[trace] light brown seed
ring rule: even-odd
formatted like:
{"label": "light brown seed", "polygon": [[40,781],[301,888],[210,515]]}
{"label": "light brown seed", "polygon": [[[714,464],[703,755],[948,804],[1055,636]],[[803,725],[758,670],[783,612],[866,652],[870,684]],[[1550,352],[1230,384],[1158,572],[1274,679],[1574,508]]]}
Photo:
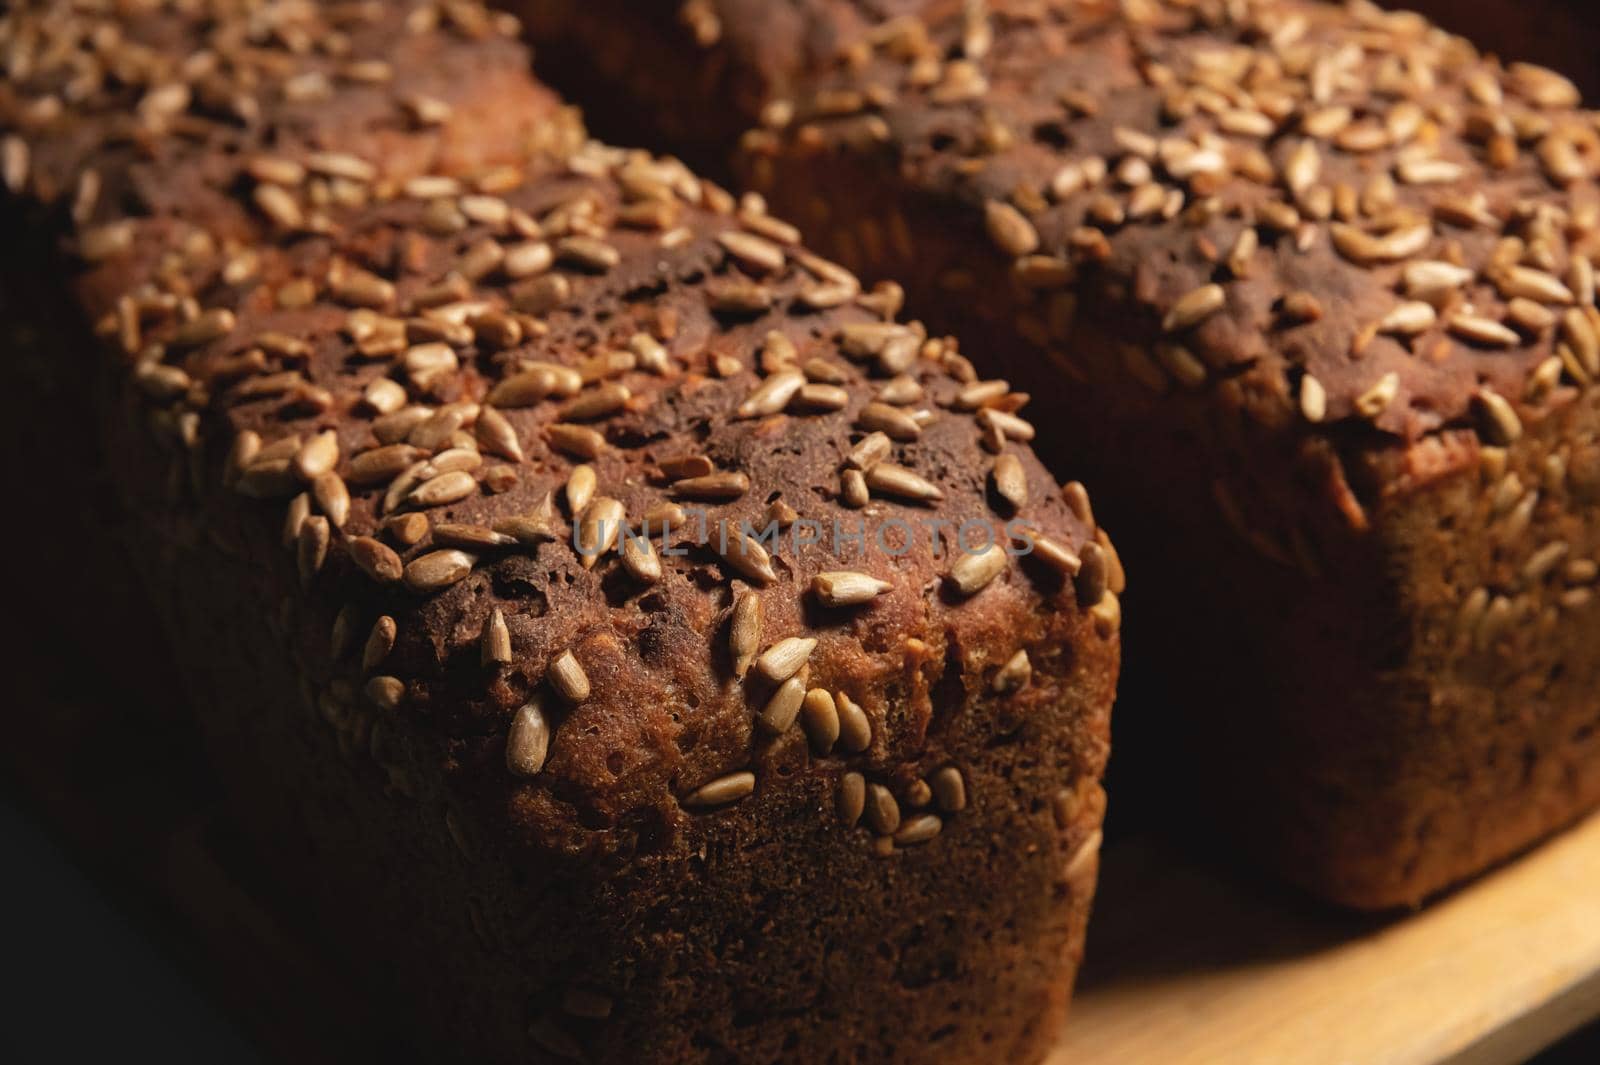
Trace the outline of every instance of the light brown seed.
{"label": "light brown seed", "polygon": [[865,405],[857,415],[857,426],[872,432],[881,432],[893,440],[904,442],[915,441],[920,437],[923,428],[910,414],[896,407],[876,401]]}
{"label": "light brown seed", "polygon": [[448,505],[463,500],[476,493],[478,489],[476,478],[469,472],[457,470],[439,474],[420,484],[405,497],[404,502],[411,506],[424,509]]}
{"label": "light brown seed", "polygon": [[778,413],[784,409],[806,383],[805,375],[798,370],[786,369],[769,375],[740,405],[735,412],[739,418],[762,417]]}
{"label": "light brown seed", "polygon": [[330,524],[325,516],[310,516],[302,523],[298,544],[297,559],[302,583],[308,583],[320,571],[326,559],[331,539]]}
{"label": "light brown seed", "polygon": [[865,573],[852,571],[829,571],[816,574],[812,581],[812,591],[821,604],[828,607],[845,607],[861,605],[891,590],[892,584]]}
{"label": "light brown seed", "polygon": [[508,734],[506,752],[506,764],[509,772],[522,777],[532,777],[540,773],[547,758],[551,736],[551,730],[539,699],[535,697],[519,709],[514,716]]}
{"label": "light brown seed", "polygon": [[941,811],[948,813],[960,812],[966,808],[967,798],[965,782],[960,770],[953,766],[946,766],[936,771],[929,779],[935,801]]}
{"label": "light brown seed", "polygon": [[316,477],[312,484],[312,494],[316,501],[318,507],[336,529],[342,529],[347,522],[350,513],[351,499],[345,482],[337,473],[330,470]]}
{"label": "light brown seed", "polygon": [[907,846],[925,843],[931,840],[941,832],[943,823],[939,816],[931,814],[922,814],[907,820],[892,836],[896,845]]}
{"label": "light brown seed", "polygon": [[725,501],[738,499],[749,490],[750,480],[744,473],[735,471],[723,471],[679,480],[671,486],[675,494],[685,498],[706,501]]}
{"label": "light brown seed", "polygon": [[859,772],[847,772],[840,779],[836,800],[836,811],[839,818],[846,828],[854,827],[859,821],[864,811],[866,799],[866,783],[864,778]]}
{"label": "light brown seed", "polygon": [[1213,283],[1197,288],[1187,293],[1176,301],[1163,319],[1162,328],[1169,333],[1181,332],[1194,327],[1222,309],[1226,302],[1226,294],[1221,285]]}
{"label": "light brown seed", "polygon": [[990,201],[985,204],[985,223],[989,236],[996,246],[1009,257],[1016,258],[1033,254],[1039,248],[1039,236],[1032,222],[1012,205],[999,201]]}
{"label": "light brown seed", "polygon": [[845,506],[854,509],[861,509],[870,502],[871,496],[864,476],[859,469],[846,469],[841,476],[840,502]]}
{"label": "light brown seed", "polygon": [[349,462],[348,482],[362,487],[384,483],[391,480],[426,456],[426,452],[408,443],[397,443],[382,446],[356,455]]}
{"label": "light brown seed", "polygon": [[871,745],[872,735],[870,719],[866,712],[843,691],[835,693],[836,708],[839,720],[839,744],[848,753],[859,753],[865,751]]}
{"label": "light brown seed", "polygon": [[868,823],[877,834],[886,836],[894,834],[901,824],[901,813],[898,801],[889,789],[879,784],[873,783],[867,786],[866,818]]}
{"label": "light brown seed", "polygon": [[1385,374],[1366,391],[1356,398],[1354,404],[1357,411],[1365,417],[1375,419],[1387,409],[1397,396],[1400,382],[1397,373],[1391,371]]}
{"label": "light brown seed", "polygon": [[474,427],[476,439],[485,450],[514,462],[523,462],[524,453],[514,428],[502,413],[491,406],[483,406]]}
{"label": "light brown seed", "polygon": [[1025,471],[1020,460],[1014,455],[1008,452],[1000,455],[996,458],[991,473],[991,481],[995,494],[1005,503],[1006,509],[1013,513],[1021,510],[1028,502],[1028,491]]}
{"label": "light brown seed", "polygon": [[333,469],[337,462],[339,454],[339,445],[337,433],[332,430],[327,430],[312,437],[304,443],[294,456],[293,464],[296,475],[306,482],[312,481],[320,475]]}
{"label": "light brown seed", "polygon": [[510,633],[502,610],[497,606],[486,621],[481,635],[480,648],[481,664],[485,666],[508,663],[512,660],[512,647]]}
{"label": "light brown seed", "polygon": [[756,672],[770,682],[777,683],[787,680],[799,671],[808,659],[818,642],[815,638],[799,637],[790,637],[777,641],[757,658],[755,664]]}
{"label": "light brown seed", "polygon": [[435,546],[459,548],[471,552],[480,552],[506,548],[516,545],[518,541],[514,536],[479,525],[463,523],[439,523],[433,526],[432,533]]}
{"label": "light brown seed", "polygon": [[812,688],[805,693],[800,713],[801,723],[808,737],[813,751],[819,755],[827,755],[839,739],[840,721],[834,697],[826,690],[821,688]]}
{"label": "light brown seed", "polygon": [[413,560],[404,567],[403,578],[407,587],[415,593],[428,593],[438,591],[457,583],[469,575],[476,560],[474,556],[456,549],[443,549],[424,554]]}
{"label": "light brown seed", "polygon": [[569,473],[564,492],[569,514],[580,515],[593,499],[598,483],[597,475],[593,467],[587,464],[581,464],[574,467]]}
{"label": "light brown seed", "polygon": [[591,685],[588,676],[572,651],[568,649],[563,651],[553,660],[548,668],[548,676],[551,684],[558,694],[569,703],[577,704],[587,700],[591,693]]}
{"label": "light brown seed", "polygon": [[734,661],[735,676],[743,678],[755,660],[759,647],[763,626],[763,615],[761,597],[755,592],[746,590],[740,593],[735,602],[730,624],[730,651]]}
{"label": "light brown seed", "polygon": [[1448,327],[1453,334],[1472,343],[1490,347],[1513,347],[1521,342],[1517,333],[1499,321],[1481,316],[1457,313],[1449,318]]}
{"label": "light brown seed", "polygon": [[804,680],[801,676],[791,676],[776,688],[757,717],[757,723],[767,732],[776,735],[786,732],[795,722],[803,704],[806,690]]}
{"label": "light brown seed", "polygon": [[1522,423],[1515,410],[1507,399],[1489,388],[1480,388],[1473,397],[1483,432],[1491,444],[1504,447],[1514,443],[1523,435]]}
{"label": "light brown seed", "polygon": [[598,458],[605,450],[605,439],[600,433],[588,427],[561,423],[556,423],[547,427],[546,432],[551,446],[564,453],[590,460]]}
{"label": "light brown seed", "polygon": [[622,533],[626,510],[621,502],[610,497],[598,497],[587,506],[579,519],[576,542],[581,561],[585,569],[592,569],[602,556],[611,550]]}
{"label": "light brown seed", "polygon": [[785,254],[782,248],[763,238],[752,234],[735,231],[726,231],[717,235],[716,240],[732,257],[749,270],[759,273],[772,273],[781,270],[785,263]]}
{"label": "light brown seed", "polygon": [[963,552],[951,567],[948,577],[950,585],[962,596],[971,596],[980,591],[1006,570],[1008,560],[1005,549],[996,543],[991,543],[981,550],[969,553]]}
{"label": "light brown seed", "polygon": [[997,673],[992,682],[992,690],[998,694],[1010,694],[1022,689],[1029,683],[1032,677],[1032,667],[1030,659],[1025,649],[1014,654]]}
{"label": "light brown seed", "polygon": [[882,432],[872,432],[853,447],[846,458],[846,465],[860,471],[866,471],[889,457],[893,446],[889,436]]}
{"label": "light brown seed", "polygon": [[755,785],[755,774],[749,771],[742,771],[723,776],[706,784],[692,792],[681,800],[682,805],[692,808],[701,808],[726,805],[744,798],[753,793]]}
{"label": "light brown seed", "polygon": [[777,581],[777,575],[771,565],[770,556],[761,544],[741,530],[722,529],[713,540],[714,549],[728,566],[743,577],[761,586],[769,585]]}
{"label": "light brown seed", "polygon": [[385,615],[379,617],[372,627],[363,649],[362,662],[363,670],[369,672],[384,662],[393,649],[397,636],[397,624],[392,617]]}
{"label": "light brown seed", "polygon": [[943,493],[937,486],[907,468],[882,461],[863,473],[867,485],[872,491],[894,496],[904,500],[916,502],[931,502],[944,499]]}
{"label": "light brown seed", "polygon": [[1378,331],[1408,336],[1423,333],[1433,327],[1437,319],[1437,315],[1432,304],[1421,301],[1405,301],[1395,306],[1378,323]]}
{"label": "light brown seed", "polygon": [[405,685],[398,677],[381,675],[369,679],[363,690],[369,701],[382,710],[391,711],[397,708],[403,699],[405,692]]}
{"label": "light brown seed", "polygon": [[556,259],[585,270],[602,273],[620,264],[621,256],[618,250],[602,239],[581,235],[564,237],[555,243],[554,250]]}

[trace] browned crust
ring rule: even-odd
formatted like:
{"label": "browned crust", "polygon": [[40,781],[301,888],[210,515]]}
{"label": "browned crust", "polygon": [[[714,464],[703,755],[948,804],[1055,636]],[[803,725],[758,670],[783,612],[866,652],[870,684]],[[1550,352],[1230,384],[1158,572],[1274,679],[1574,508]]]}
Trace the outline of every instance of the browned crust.
{"label": "browned crust", "polygon": [[[511,25],[470,4],[243,8],[221,0],[187,9],[134,5],[104,17],[27,5],[0,24],[12,65],[0,106],[7,184],[31,223],[64,229],[80,311],[107,343],[114,468],[210,740],[243,808],[301,879],[325,863],[335,884],[315,904],[402,976],[449,1055],[512,1061],[582,1051],[592,1061],[769,1058],[829,1017],[834,1060],[976,1061],[997,1045],[1024,1059],[1043,1054],[1069,994],[1093,879],[1120,621],[1120,567],[1080,485],[1061,489],[1026,448],[1025,394],[979,380],[954,343],[897,321],[898,287],[865,290],[848,271],[809,255],[755,197],[739,203],[675,163],[582,142],[577,120],[518,69]],[[837,537],[765,555],[717,549],[721,520],[789,528],[797,520],[913,533],[906,551],[854,551]],[[584,526],[702,502],[709,524],[656,522],[653,554],[579,557]],[[984,564],[947,546],[964,521],[1041,550]],[[801,665],[767,680],[738,660],[743,634],[762,655],[789,637],[815,639]],[[822,716],[776,715],[790,686],[859,727],[833,742]],[[430,915],[407,941],[374,947],[410,906]],[[833,812],[857,785],[871,786],[878,815]],[[817,575],[837,571],[856,595],[830,606]],[[936,798],[933,778],[954,769],[966,801]],[[762,604],[755,630],[735,618],[739,596]],[[945,522],[940,548],[921,518]]]}

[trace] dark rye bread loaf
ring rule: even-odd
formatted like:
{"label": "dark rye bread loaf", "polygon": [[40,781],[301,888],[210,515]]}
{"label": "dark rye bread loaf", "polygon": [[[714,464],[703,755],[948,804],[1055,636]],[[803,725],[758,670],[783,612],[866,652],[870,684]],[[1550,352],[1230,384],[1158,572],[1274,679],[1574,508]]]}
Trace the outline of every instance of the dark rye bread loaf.
{"label": "dark rye bread loaf", "polygon": [[[214,3],[21,4],[0,19],[0,136],[7,224],[60,237],[68,263],[54,273],[105,350],[56,352],[81,382],[97,375],[113,481],[133,515],[134,556],[172,638],[215,768],[282,876],[320,917],[330,946],[367,971],[432,1060],[628,1062],[1038,1060],[1050,1045],[1071,990],[1096,869],[1109,710],[1117,675],[1120,568],[1079,484],[1058,487],[1028,450],[1023,395],[978,379],[953,342],[897,322],[898,286],[865,290],[846,270],[801,250],[792,228],[669,161],[584,143],[577,120],[527,77],[508,22],[468,3]],[[93,418],[91,387],[80,383],[79,419]]]}
{"label": "dark rye bread loaf", "polygon": [[[1595,594],[1600,538],[1600,317],[1593,307],[1598,129],[1568,80],[1535,66],[1502,66],[1419,19],[1356,2],[936,3],[867,31],[827,73],[761,107],[764,126],[745,138],[744,173],[819,245],[866,276],[896,275],[930,325],[985,339],[985,364],[1048,400],[1040,448],[1087,461],[1147,600],[1128,636],[1174,684],[1130,729],[1152,763],[1165,753],[1240,837],[1295,879],[1334,900],[1369,908],[1415,903],[1531,843],[1600,801],[1600,603]],[[749,35],[724,4],[721,39],[703,62]]]}
{"label": "dark rye bread loaf", "polygon": [[[1062,440],[1092,456],[1123,522],[1138,520],[1150,588],[1197,603],[1197,615],[1164,610],[1149,638],[1200,684],[1184,693],[1207,781],[1247,840],[1291,876],[1337,900],[1374,908],[1418,901],[1569,822],[1600,799],[1600,605],[1594,594],[1600,539],[1600,391],[1593,270],[1600,140],[1569,81],[1536,67],[1500,67],[1418,19],[1365,6],[1266,2],[1235,5],[995,5],[883,43],[871,60],[798,102],[793,124],[751,144],[782,202],[866,270],[921,265],[906,278],[952,311],[939,324],[995,325],[1010,339],[994,354],[1024,386],[1060,379]],[[846,204],[825,223],[816,208]]]}

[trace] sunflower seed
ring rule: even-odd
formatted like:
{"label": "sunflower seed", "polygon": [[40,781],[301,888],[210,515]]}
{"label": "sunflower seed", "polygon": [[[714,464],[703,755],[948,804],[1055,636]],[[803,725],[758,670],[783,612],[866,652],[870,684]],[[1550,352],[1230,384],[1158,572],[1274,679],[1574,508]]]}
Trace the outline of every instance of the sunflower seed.
{"label": "sunflower seed", "polygon": [[724,562],[737,573],[756,584],[764,586],[774,583],[777,579],[777,575],[772,568],[769,554],[756,540],[736,529],[730,537],[724,528],[715,542],[715,548]]}
{"label": "sunflower seed", "polygon": [[962,554],[951,567],[948,577],[950,583],[961,596],[970,596],[976,594],[1004,572],[1007,566],[1007,554],[999,544],[991,543],[980,551]]}
{"label": "sunflower seed", "polygon": [[383,710],[392,711],[400,705],[405,693],[404,683],[396,677],[380,675],[369,679],[363,690],[365,695],[372,704]]}
{"label": "sunflower seed", "polygon": [[855,827],[864,812],[866,797],[866,783],[863,776],[856,772],[848,772],[841,777],[836,798],[836,813],[845,827]]}
{"label": "sunflower seed", "polygon": [[1432,304],[1420,301],[1407,301],[1397,305],[1377,323],[1379,331],[1409,336],[1420,334],[1432,328],[1438,318]]}
{"label": "sunflower seed", "polygon": [[548,668],[548,677],[553,688],[569,703],[581,703],[589,698],[591,691],[590,681],[585,671],[571,650],[565,650],[553,660]]}
{"label": "sunflower seed", "polygon": [[1374,236],[1349,224],[1333,223],[1330,230],[1334,246],[1344,257],[1360,264],[1375,264],[1401,261],[1421,253],[1433,239],[1432,225],[1421,225],[1398,229],[1381,237]]}
{"label": "sunflower seed", "polygon": [[770,682],[779,683],[792,677],[805,664],[818,642],[815,638],[790,637],[776,642],[758,657],[755,662],[756,672]]}
{"label": "sunflower seed", "polygon": [[867,799],[865,812],[868,823],[877,834],[886,836],[894,834],[901,824],[901,813],[899,804],[890,790],[879,784],[874,783],[867,786]]}
{"label": "sunflower seed", "polygon": [[348,520],[351,503],[349,492],[344,480],[336,473],[330,470],[316,477],[311,486],[311,491],[319,509],[329,520],[334,528],[342,529]]}
{"label": "sunflower seed", "polygon": [[757,723],[766,731],[775,735],[780,735],[792,727],[801,709],[806,690],[804,679],[800,676],[791,676],[776,688],[757,717]]}
{"label": "sunflower seed", "polygon": [[362,662],[363,670],[369,672],[385,661],[395,645],[397,634],[397,625],[392,617],[385,615],[378,618],[371,630],[363,649]]}
{"label": "sunflower seed", "polygon": [[331,540],[331,532],[328,520],[322,516],[310,516],[302,524],[297,544],[297,562],[302,582],[308,584],[321,569],[325,561]]}
{"label": "sunflower seed", "polygon": [[1520,338],[1516,332],[1498,321],[1480,316],[1467,314],[1454,314],[1448,321],[1448,328],[1454,335],[1473,343],[1491,347],[1511,347],[1520,344]]}
{"label": "sunflower seed", "polygon": [[727,231],[717,235],[716,240],[728,253],[744,267],[756,273],[772,273],[781,270],[785,264],[785,254],[782,248],[761,237],[736,231]]}
{"label": "sunflower seed", "polygon": [[1010,694],[1027,686],[1032,676],[1032,665],[1026,650],[1020,650],[1011,657],[997,673],[992,684],[992,690],[998,694]]}
{"label": "sunflower seed", "polygon": [[730,652],[734,661],[734,669],[737,677],[743,678],[755,660],[763,629],[763,615],[761,599],[754,591],[742,591],[738,596],[734,605],[730,626]]}
{"label": "sunflower seed", "polygon": [[917,440],[921,436],[922,427],[912,416],[899,409],[880,402],[872,402],[865,405],[857,415],[857,425],[866,430],[883,433],[893,440],[905,442]]}
{"label": "sunflower seed", "polygon": [[712,473],[702,476],[685,478],[674,483],[672,488],[675,493],[685,498],[706,501],[726,501],[738,499],[749,490],[750,484],[748,476],[741,472],[732,471]]}
{"label": "sunflower seed", "polygon": [[749,771],[741,771],[718,778],[702,786],[682,799],[682,805],[694,808],[700,808],[724,805],[744,798],[753,793],[755,785],[755,774]]}
{"label": "sunflower seed", "polygon": [[480,661],[483,666],[508,663],[512,660],[512,650],[510,633],[502,610],[496,607],[484,624],[480,639]]}
{"label": "sunflower seed", "polygon": [[1201,323],[1224,307],[1226,302],[1226,295],[1221,285],[1212,283],[1202,286],[1187,293],[1176,301],[1163,319],[1162,326],[1164,331],[1171,333],[1186,331]]}
{"label": "sunflower seed", "polygon": [[991,471],[991,481],[995,492],[1005,503],[1008,509],[1014,513],[1021,510],[1028,502],[1028,489],[1025,471],[1020,460],[1014,455],[1008,452],[997,457]]}
{"label": "sunflower seed", "polygon": [[605,438],[598,432],[588,427],[558,423],[547,426],[546,432],[550,443],[556,450],[588,460],[594,460],[602,454],[605,448]]}
{"label": "sunflower seed", "polygon": [[1499,446],[1508,446],[1521,438],[1523,426],[1512,405],[1498,393],[1486,388],[1480,388],[1473,396],[1483,430],[1490,443]]}
{"label": "sunflower seed", "polygon": [[865,482],[871,490],[915,502],[930,502],[944,499],[943,493],[937,486],[907,468],[882,461],[864,472]]}
{"label": "sunflower seed", "polygon": [[465,499],[477,492],[479,486],[473,474],[463,471],[452,471],[440,474],[420,484],[406,496],[404,502],[411,506],[425,509],[448,505]]}
{"label": "sunflower seed", "polygon": [[514,428],[501,412],[491,406],[484,406],[480,410],[474,429],[477,441],[485,450],[514,462],[523,462],[524,453]]}
{"label": "sunflower seed", "polygon": [[444,589],[460,581],[469,575],[476,560],[474,556],[456,549],[443,549],[424,554],[413,560],[404,567],[403,578],[407,588],[418,593],[430,593]]}
{"label": "sunflower seed", "polygon": [[569,514],[580,515],[593,498],[598,481],[594,468],[586,464],[581,464],[574,467],[569,473],[564,492]]}
{"label": "sunflower seed", "polygon": [[815,575],[812,582],[812,591],[821,604],[828,607],[846,607],[864,604],[891,590],[892,584],[865,573],[850,571],[829,571]]}
{"label": "sunflower seed", "polygon": [[540,701],[535,697],[520,708],[514,716],[508,734],[506,752],[506,766],[516,776],[531,777],[540,773],[546,761],[551,737],[551,729],[545,717]]}
{"label": "sunflower seed", "polygon": [[805,692],[800,714],[801,724],[808,737],[814,752],[819,755],[827,755],[839,738],[840,722],[834,698],[826,689],[813,688]]}
{"label": "sunflower seed", "polygon": [[1359,413],[1369,419],[1375,419],[1387,409],[1397,396],[1400,383],[1398,373],[1390,372],[1385,374],[1365,392],[1355,399],[1354,406]]}
{"label": "sunflower seed", "polygon": [[303,491],[291,500],[287,508],[282,535],[283,547],[292,547],[297,543],[301,528],[310,514],[311,502],[309,495]]}
{"label": "sunflower seed", "polygon": [[625,510],[621,501],[608,497],[596,497],[583,511],[579,519],[576,540],[576,546],[584,569],[592,569],[602,556],[612,549],[621,534],[625,518]]}
{"label": "sunflower seed", "polygon": [[907,846],[920,844],[930,841],[941,832],[943,823],[937,815],[929,814],[922,814],[908,820],[892,835],[896,845]]}
{"label": "sunflower seed", "polygon": [[848,753],[859,753],[865,751],[871,744],[872,735],[870,719],[864,710],[842,691],[835,694],[836,708],[839,720],[839,743]]}
{"label": "sunflower seed", "polygon": [[846,458],[846,465],[860,471],[866,471],[884,460],[890,455],[893,445],[888,435],[882,432],[872,432],[853,447]]}
{"label": "sunflower seed", "polygon": [[740,404],[735,413],[739,418],[762,417],[778,413],[784,409],[807,382],[804,374],[796,370],[782,370],[768,377]]}
{"label": "sunflower seed", "polygon": [[1307,421],[1315,424],[1323,421],[1327,412],[1327,398],[1325,389],[1318,379],[1307,373],[1302,379],[1299,395],[1300,410]]}
{"label": "sunflower seed", "polygon": [[662,578],[662,570],[660,560],[650,542],[646,536],[624,535],[621,548],[621,559],[625,570],[635,579],[643,583],[655,583]]}
{"label": "sunflower seed", "polygon": [[1012,205],[999,201],[990,201],[985,204],[985,224],[991,240],[1003,252],[1014,259],[1034,253],[1039,248],[1039,236],[1032,222]]}
{"label": "sunflower seed", "polygon": [[960,812],[966,808],[967,798],[965,782],[960,770],[953,766],[946,766],[936,771],[929,779],[935,801],[941,811],[948,813]]}

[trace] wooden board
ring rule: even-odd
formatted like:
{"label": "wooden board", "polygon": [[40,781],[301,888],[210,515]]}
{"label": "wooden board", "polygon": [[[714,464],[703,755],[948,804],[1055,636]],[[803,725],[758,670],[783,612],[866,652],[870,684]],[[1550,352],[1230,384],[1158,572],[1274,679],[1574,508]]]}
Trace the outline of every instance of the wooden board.
{"label": "wooden board", "polygon": [[1293,896],[1182,859],[1148,842],[1132,841],[1108,853],[1083,976],[1066,1038],[1049,1065],[1151,1063],[1181,1065],[1514,1065],[1600,1014],[1600,816],[1595,816],[1547,844],[1418,913],[1383,921],[1328,912]]}

